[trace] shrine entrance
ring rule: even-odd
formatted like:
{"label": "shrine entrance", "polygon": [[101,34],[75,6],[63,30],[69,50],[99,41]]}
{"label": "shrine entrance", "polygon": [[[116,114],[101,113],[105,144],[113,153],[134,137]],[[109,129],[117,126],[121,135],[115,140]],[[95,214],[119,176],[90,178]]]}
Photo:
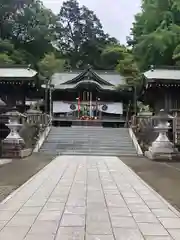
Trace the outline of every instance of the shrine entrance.
{"label": "shrine entrance", "polygon": [[78,95],[77,99],[78,103],[78,118],[83,120],[98,119],[100,115],[99,112],[100,99],[99,96],[99,90],[96,84],[92,83],[80,83],[78,89],[80,91],[77,91]]}
{"label": "shrine entrance", "polygon": [[78,103],[78,118],[83,120],[98,119],[100,118],[100,110],[99,112],[100,106],[100,98],[98,97],[96,92],[92,92],[84,91],[79,93],[80,98],[79,96],[77,99]]}
{"label": "shrine entrance", "polygon": [[89,103],[84,103],[81,105],[80,116],[81,117],[85,116],[83,117],[87,118],[89,117],[90,118],[98,117],[97,115],[98,109],[95,104]]}

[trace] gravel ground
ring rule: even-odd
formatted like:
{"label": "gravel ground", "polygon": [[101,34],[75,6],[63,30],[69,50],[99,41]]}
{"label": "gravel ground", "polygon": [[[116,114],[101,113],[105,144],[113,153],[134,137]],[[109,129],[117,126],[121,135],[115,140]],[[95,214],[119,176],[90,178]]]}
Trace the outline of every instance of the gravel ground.
{"label": "gravel ground", "polygon": [[52,161],[53,157],[52,155],[47,155],[40,153],[33,153],[31,156],[24,159],[18,160],[14,160],[11,163],[0,166],[0,201],[7,197],[10,193],[16,189],[24,183],[31,177],[43,168],[49,163]]}
{"label": "gravel ground", "polygon": [[177,209],[180,210],[180,193],[179,189],[180,183],[180,162],[155,162],[145,158],[131,157],[120,157],[121,160],[133,170],[148,184],[162,196]]}

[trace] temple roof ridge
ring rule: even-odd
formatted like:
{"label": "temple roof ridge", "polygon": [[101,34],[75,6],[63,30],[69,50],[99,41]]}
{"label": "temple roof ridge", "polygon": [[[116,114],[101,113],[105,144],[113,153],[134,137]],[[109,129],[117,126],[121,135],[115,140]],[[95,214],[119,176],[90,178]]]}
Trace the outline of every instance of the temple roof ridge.
{"label": "temple roof ridge", "polygon": [[84,80],[85,77],[89,78],[87,79],[95,78],[93,79],[99,83],[99,84],[106,85],[113,85],[102,78],[91,68],[93,67],[87,67],[85,70],[80,73],[74,78],[73,78],[70,80],[63,83],[64,84],[75,84]]}

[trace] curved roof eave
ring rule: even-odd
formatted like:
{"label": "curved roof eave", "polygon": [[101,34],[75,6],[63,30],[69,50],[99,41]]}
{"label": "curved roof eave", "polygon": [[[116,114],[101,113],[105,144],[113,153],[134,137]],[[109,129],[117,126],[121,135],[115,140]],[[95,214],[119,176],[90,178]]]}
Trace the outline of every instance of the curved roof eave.
{"label": "curved roof eave", "polygon": [[75,84],[70,84],[72,85],[68,84],[58,85],[54,86],[54,90],[59,90],[57,89],[61,90],[74,89],[78,88],[78,86],[82,84],[83,85],[85,83],[89,83],[89,82],[94,85],[96,85],[99,89],[106,90],[110,90],[114,91],[116,90],[114,86],[112,86],[100,85],[100,84],[96,82],[91,80],[92,81],[86,81]]}

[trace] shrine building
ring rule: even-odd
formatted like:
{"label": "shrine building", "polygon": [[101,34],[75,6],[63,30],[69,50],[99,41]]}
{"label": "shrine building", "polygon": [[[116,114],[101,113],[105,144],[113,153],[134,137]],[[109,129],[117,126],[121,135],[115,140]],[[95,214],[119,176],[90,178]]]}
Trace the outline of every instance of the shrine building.
{"label": "shrine building", "polygon": [[68,72],[56,73],[52,76],[51,84],[52,88],[52,97],[52,113],[54,121],[58,121],[62,122],[66,120],[72,121],[85,120],[97,120],[103,122],[119,122],[123,123],[125,121],[126,113],[126,108],[129,102],[129,99],[132,94],[132,89],[127,90],[129,91],[120,90],[119,87],[125,85],[125,80],[119,73],[111,71],[99,71],[88,68],[81,71],[72,71]]}

